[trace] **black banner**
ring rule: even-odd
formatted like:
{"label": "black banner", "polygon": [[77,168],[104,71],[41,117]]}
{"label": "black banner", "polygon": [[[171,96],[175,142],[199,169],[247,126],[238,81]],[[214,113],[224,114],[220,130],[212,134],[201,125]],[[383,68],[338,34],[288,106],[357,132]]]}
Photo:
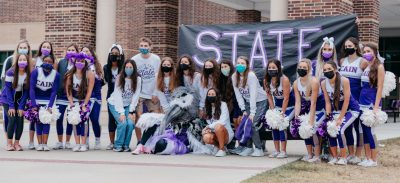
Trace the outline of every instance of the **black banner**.
{"label": "black banner", "polygon": [[334,37],[336,47],[338,52],[345,39],[351,36],[358,37],[357,27],[355,23],[356,15],[343,15],[341,16],[323,17],[310,19],[298,20],[291,20],[271,22],[247,24],[206,25],[181,25],[179,28],[179,55],[187,54],[191,56],[198,66],[202,66],[204,61],[209,58],[216,58],[218,62],[225,58],[231,60],[235,66],[237,56],[245,56],[249,58],[251,65],[259,78],[263,77],[265,67],[268,59],[275,58],[280,59],[284,67],[284,73],[293,80],[295,78],[296,66],[299,59],[304,58],[315,60],[324,37]]}

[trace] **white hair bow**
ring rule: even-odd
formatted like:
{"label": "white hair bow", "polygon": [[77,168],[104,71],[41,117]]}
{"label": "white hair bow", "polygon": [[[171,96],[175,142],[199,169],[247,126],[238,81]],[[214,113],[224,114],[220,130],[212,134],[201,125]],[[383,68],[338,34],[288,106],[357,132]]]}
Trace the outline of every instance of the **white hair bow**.
{"label": "white hair bow", "polygon": [[109,49],[109,53],[111,53],[112,49],[116,47],[117,48],[118,48],[120,55],[121,55],[125,54],[123,52],[122,46],[118,44],[112,44],[111,48]]}
{"label": "white hair bow", "polygon": [[334,48],[335,44],[334,46],[334,38],[333,37],[327,38],[329,37],[324,37],[323,40],[324,41],[322,45],[320,46],[323,47],[327,42],[329,44],[330,48]]}

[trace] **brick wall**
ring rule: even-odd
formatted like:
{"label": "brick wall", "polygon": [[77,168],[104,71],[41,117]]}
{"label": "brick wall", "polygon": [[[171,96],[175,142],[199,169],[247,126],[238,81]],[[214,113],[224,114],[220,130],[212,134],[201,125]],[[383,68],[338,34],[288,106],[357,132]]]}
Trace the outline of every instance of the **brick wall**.
{"label": "brick wall", "polygon": [[3,0],[1,1],[0,12],[0,23],[13,23],[36,22],[44,22],[45,20],[45,0],[34,0],[36,1],[28,0],[19,0],[15,1],[11,0]]}
{"label": "brick wall", "polygon": [[379,8],[380,10],[379,1],[377,0],[354,0],[354,12],[358,15],[360,22],[359,28],[359,32],[360,38],[362,42],[371,42],[378,43],[379,41]]}
{"label": "brick wall", "polygon": [[323,16],[329,16],[347,14],[351,14],[353,11],[353,0],[289,0],[288,3],[288,18],[291,19],[298,19],[311,18]]}
{"label": "brick wall", "polygon": [[46,0],[45,7],[46,7],[45,20],[45,39],[53,43],[54,50],[57,58],[60,58],[64,56],[65,48],[69,43],[75,43],[80,46],[89,44],[87,45],[95,46],[95,42],[96,36],[95,37],[96,27],[96,0]]}

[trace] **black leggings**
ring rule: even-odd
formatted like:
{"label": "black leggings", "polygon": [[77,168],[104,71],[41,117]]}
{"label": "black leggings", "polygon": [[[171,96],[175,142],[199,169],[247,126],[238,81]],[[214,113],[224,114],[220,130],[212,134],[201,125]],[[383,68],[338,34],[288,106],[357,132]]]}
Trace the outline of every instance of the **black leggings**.
{"label": "black leggings", "polygon": [[11,118],[8,114],[9,106],[6,104],[3,105],[4,110],[7,112],[8,123],[7,128],[7,135],[8,139],[13,139],[14,133],[14,129],[15,131],[15,140],[20,140],[20,139],[22,135],[24,123],[24,117],[22,116],[18,116],[18,104],[16,103],[14,103],[15,110],[16,108],[15,115],[12,117]]}
{"label": "black leggings", "polygon": [[145,144],[150,138],[151,137],[153,136],[155,132],[158,127],[158,125],[154,125],[143,132],[142,137],[140,143],[140,144],[145,145]]}

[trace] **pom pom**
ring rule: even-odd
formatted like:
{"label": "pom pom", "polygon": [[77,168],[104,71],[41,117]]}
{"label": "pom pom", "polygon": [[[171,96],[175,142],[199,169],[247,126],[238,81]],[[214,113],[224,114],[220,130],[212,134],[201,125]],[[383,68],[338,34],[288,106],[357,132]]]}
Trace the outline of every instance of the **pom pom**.
{"label": "pom pom", "polygon": [[378,110],[375,115],[377,124],[375,125],[380,125],[385,123],[388,119],[388,117],[387,113],[381,110]]}
{"label": "pom pom", "polygon": [[332,120],[333,120],[333,118],[332,114],[329,114],[318,127],[317,130],[318,135],[322,137],[326,137],[327,133],[327,123]]}
{"label": "pom pom", "polygon": [[53,122],[52,119],[52,114],[48,109],[47,107],[42,106],[41,108],[40,106],[39,113],[39,119],[41,123],[45,124],[49,124]]}
{"label": "pom pom", "polygon": [[311,126],[309,121],[310,117],[309,114],[305,114],[300,116],[299,117],[301,124],[298,131],[301,138],[306,139],[310,138],[314,133],[314,129],[312,125]]}
{"label": "pom pom", "polygon": [[292,136],[296,138],[297,136],[298,138],[299,128],[301,123],[299,119],[300,118],[294,118],[292,121],[290,128],[290,132]]}
{"label": "pom pom", "polygon": [[137,122],[136,126],[142,130],[143,131],[149,128],[154,126],[155,125],[159,125],[164,118],[165,114],[157,113],[145,113],[141,115]]}
{"label": "pom pom", "polygon": [[287,128],[289,125],[289,118],[288,117],[284,117],[281,123],[280,122],[279,130],[283,130],[287,129]]}
{"label": "pom pom", "polygon": [[35,123],[39,122],[39,115],[37,110],[32,110],[35,108],[32,105],[31,101],[28,101],[27,105],[26,103],[26,108],[24,112],[24,117],[28,120],[33,123]]}
{"label": "pom pom", "polygon": [[61,115],[61,113],[59,111],[59,106],[55,105],[54,105],[52,109],[52,122],[56,122],[59,118]]}
{"label": "pom pom", "polygon": [[339,118],[340,114],[336,114],[332,117],[334,118],[328,122],[327,125],[327,131],[330,136],[334,138],[336,138],[339,133],[339,128],[336,124],[337,119]]}
{"label": "pom pom", "polygon": [[395,88],[396,90],[396,77],[392,72],[386,71],[384,79],[383,87],[382,92],[382,98],[386,98],[385,97],[390,95],[390,92],[394,90]]}
{"label": "pom pom", "polygon": [[279,129],[281,126],[282,121],[283,123],[283,118],[279,110],[275,109],[272,110],[270,109],[266,111],[265,118],[268,125],[271,129]]}
{"label": "pom pom", "polygon": [[388,114],[381,110],[379,110],[375,113],[374,114],[373,110],[365,109],[360,117],[360,120],[361,118],[363,124],[369,127],[373,127],[377,126],[381,124],[384,124],[388,119]]}
{"label": "pom pom", "polygon": [[80,108],[78,103],[77,103],[73,106],[69,106],[68,104],[67,109],[67,122],[72,125],[78,125],[81,121],[80,112]]}

